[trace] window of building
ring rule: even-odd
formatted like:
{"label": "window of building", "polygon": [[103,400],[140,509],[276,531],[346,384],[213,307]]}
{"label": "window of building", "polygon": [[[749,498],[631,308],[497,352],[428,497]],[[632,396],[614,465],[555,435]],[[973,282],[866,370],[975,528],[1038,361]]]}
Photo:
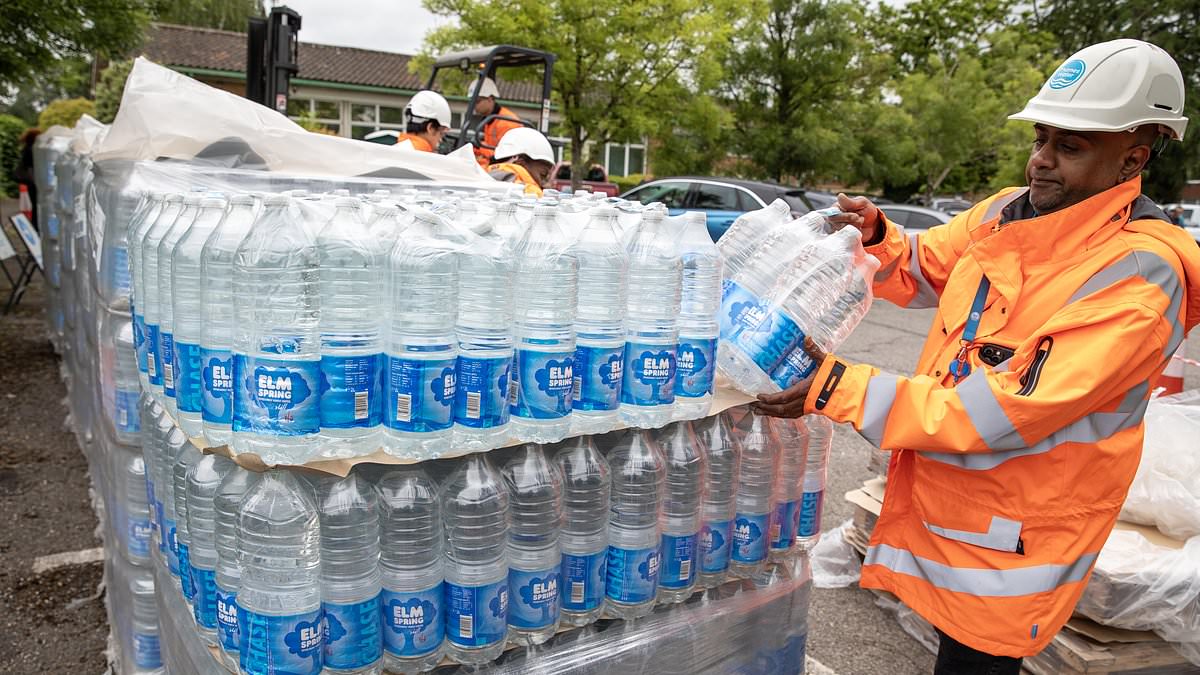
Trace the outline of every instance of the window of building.
{"label": "window of building", "polygon": [[369,134],[381,130],[394,130],[402,132],[404,127],[403,108],[370,104],[351,104],[351,138],[362,139]]}
{"label": "window of building", "polygon": [[605,156],[606,170],[610,176],[625,176],[644,173],[645,163],[645,147],[640,144],[615,144],[608,144]]}
{"label": "window of building", "polygon": [[341,128],[340,111],[340,103],[336,101],[329,101],[299,98],[291,98],[288,102],[287,111],[288,115],[293,121],[297,121],[302,117],[307,117],[319,124],[326,130],[338,134]]}

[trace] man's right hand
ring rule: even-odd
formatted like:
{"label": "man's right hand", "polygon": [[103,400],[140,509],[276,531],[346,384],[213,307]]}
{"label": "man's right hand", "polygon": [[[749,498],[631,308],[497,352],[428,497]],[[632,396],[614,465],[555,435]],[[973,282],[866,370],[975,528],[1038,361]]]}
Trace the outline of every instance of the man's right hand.
{"label": "man's right hand", "polygon": [[864,197],[850,197],[840,192],[837,196],[837,206],[844,212],[830,217],[829,221],[838,229],[848,225],[858,228],[862,234],[862,240],[865,245],[877,243],[882,239],[882,230],[884,226],[879,210],[871,201]]}

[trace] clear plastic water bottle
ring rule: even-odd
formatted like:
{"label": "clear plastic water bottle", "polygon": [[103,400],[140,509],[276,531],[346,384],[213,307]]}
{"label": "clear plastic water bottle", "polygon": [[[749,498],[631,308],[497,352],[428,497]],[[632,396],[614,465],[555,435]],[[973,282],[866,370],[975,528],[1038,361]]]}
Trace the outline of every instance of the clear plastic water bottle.
{"label": "clear plastic water bottle", "polygon": [[767,417],[751,411],[745,414],[735,428],[742,450],[731,551],[730,574],[748,579],[761,572],[768,556],[768,538],[769,520],[773,505],[772,500],[773,477],[778,467],[778,440],[774,437]]}
{"label": "clear plastic water bottle", "polygon": [[518,199],[501,201],[496,207],[495,218],[491,229],[511,246],[515,246],[522,237],[527,223],[523,223],[518,217]]}
{"label": "clear plastic water bottle", "polygon": [[575,326],[577,338],[573,370],[573,434],[591,434],[609,431],[617,424],[624,362],[627,255],[615,230],[617,211],[611,207],[603,206],[591,210],[572,248],[579,265],[577,312]]}
{"label": "clear plastic water bottle", "polygon": [[121,444],[134,445],[140,442],[141,423],[138,405],[140,390],[134,342],[134,324],[130,321],[122,321],[117,331],[114,351],[112,423],[116,438]]}
{"label": "clear plastic water bottle", "polygon": [[523,442],[550,443],[559,441],[570,432],[574,376],[575,342],[574,322],[576,315],[578,264],[557,221],[557,211],[553,206],[537,206],[533,221],[516,247],[514,285],[516,351],[511,379],[511,397],[512,432]]}
{"label": "clear plastic water bottle", "polygon": [[158,450],[155,435],[155,426],[161,413],[161,407],[156,404],[147,392],[143,392],[138,401],[141,428],[140,443],[144,465],[144,478],[149,519],[151,527],[150,540],[150,546],[158,546],[159,520],[159,514],[156,506],[158,502],[156,496],[158,489],[155,484],[155,473],[154,464]]}
{"label": "clear plastic water bottle", "polygon": [[424,459],[438,456],[449,449],[453,422],[453,403],[456,392],[456,370],[457,343],[454,328],[457,305],[460,241],[457,230],[437,215],[423,210],[416,212],[414,221],[391,253],[389,262],[390,312],[390,331],[386,342],[387,369],[384,375],[384,413],[386,444],[389,453],[403,458]]}
{"label": "clear plastic water bottle", "polygon": [[167,476],[167,465],[170,460],[168,437],[175,429],[173,421],[165,414],[165,410],[148,392],[144,395],[148,401],[147,408],[149,418],[153,420],[144,435],[149,437],[149,444],[143,444],[143,452],[149,468],[148,480],[154,493],[154,507],[158,549],[168,563],[178,569],[177,559],[172,564],[172,541],[174,525],[167,522],[167,505],[170,504],[170,511],[173,515],[173,502],[169,499],[170,481]]}
{"label": "clear plastic water bottle", "polygon": [[773,561],[780,561],[792,556],[796,550],[796,542],[801,510],[801,496],[809,438],[806,426],[798,420],[771,417],[770,424],[779,443],[778,470],[775,474],[773,493],[774,508],[771,515],[770,526],[769,559]]}
{"label": "clear plastic water bottle", "polygon": [[238,511],[247,492],[257,484],[262,474],[249,471],[234,465],[221,480],[213,500],[214,518],[214,539],[217,555],[215,582],[217,603],[218,643],[223,663],[232,670],[237,671],[241,645],[240,614],[237,599],[241,584],[241,566],[238,541]]}
{"label": "clear plastic water bottle", "polygon": [[702,446],[688,422],[676,422],[658,432],[656,441],[663,454],[665,469],[665,490],[660,522],[662,530],[662,560],[657,595],[658,603],[669,604],[682,602],[692,595],[697,581],[700,533],[704,490],[707,482],[707,465]]}
{"label": "clear plastic water bottle", "polygon": [[173,252],[176,245],[188,231],[198,216],[202,193],[194,191],[184,196],[183,207],[175,221],[163,236],[158,246],[157,255],[157,269],[159,329],[159,355],[161,362],[164,406],[173,417],[177,415],[174,333]]}
{"label": "clear plastic water bottle", "polygon": [[622,619],[638,618],[649,614],[654,608],[661,563],[660,517],[665,489],[665,470],[661,453],[647,431],[627,430],[622,433],[607,457],[612,473],[610,511],[608,527],[609,544],[606,565],[606,591],[605,606],[607,613]]}
{"label": "clear plastic water bottle", "polygon": [[457,662],[468,665],[483,665],[497,658],[504,649],[509,609],[507,543],[509,520],[508,498],[502,478],[482,453],[464,457],[445,481],[440,492],[446,543],[445,555],[446,651]]}
{"label": "clear plastic water bottle", "polygon": [[563,478],[563,523],[559,537],[562,556],[561,576],[562,622],[574,626],[585,626],[599,619],[603,609],[611,491],[611,473],[607,460],[600,454],[591,436],[577,436],[564,442],[554,457]]}
{"label": "clear plastic water bottle", "polygon": [[150,570],[142,567],[133,567],[128,570],[130,577],[132,628],[132,649],[133,675],[151,675],[163,672],[163,665],[160,642],[158,607],[156,600],[154,578]]}
{"label": "clear plastic water bottle", "polygon": [[317,510],[309,488],[296,475],[283,470],[267,471],[245,496],[238,511],[238,541],[243,570],[238,598],[241,639],[240,670],[247,674],[294,673],[317,675],[323,668],[323,629],[321,595],[320,529]]}
{"label": "clear plastic water bottle", "polygon": [[151,506],[147,499],[146,466],[143,455],[135,449],[116,445],[114,456],[119,477],[120,497],[118,524],[120,528],[118,534],[122,552],[129,561],[136,565],[148,565],[152,529],[151,520]]}
{"label": "clear plastic water bottle", "polygon": [[390,252],[395,243],[412,221],[411,215],[394,203],[383,201],[372,204],[371,214],[367,220],[367,226],[371,239],[377,242],[385,255]]}
{"label": "clear plastic water bottle", "polygon": [[716,364],[717,339],[719,334],[717,316],[721,303],[722,262],[720,252],[708,234],[705,214],[701,212],[690,212],[684,215],[678,246],[682,262],[681,306],[678,324],[679,337],[676,355],[675,405],[673,417],[678,420],[698,419],[706,416],[711,406]]}
{"label": "clear plastic water bottle", "polygon": [[831,454],[833,431],[833,423],[828,418],[818,415],[809,415],[802,418],[808,430],[808,450],[805,469],[798,527],[798,545],[802,550],[809,551],[818,544],[821,534],[821,522],[829,459]]}
{"label": "clear plastic water bottle", "polygon": [[512,331],[514,258],[511,246],[493,229],[459,255],[458,308],[455,330],[458,342],[457,377],[454,404],[454,444],[464,450],[487,450],[501,445],[508,436],[510,415],[508,400],[509,383],[514,352]]}
{"label": "clear plastic water bottle", "polygon": [[157,218],[141,239],[141,263],[135,275],[135,284],[141,284],[140,289],[135,285],[135,292],[139,298],[138,302],[144,318],[147,356],[147,380],[151,392],[160,402],[163,394],[163,375],[160,348],[160,288],[158,282],[159,259],[158,254],[159,245],[183,209],[183,194],[172,193],[165,196],[163,206]]}
{"label": "clear plastic water bottle", "polygon": [[790,206],[782,199],[776,199],[769,205],[761,209],[744,213],[736,219],[721,237],[717,245],[725,261],[726,277],[730,278],[738,273],[770,232],[775,228],[789,223],[792,219]]}
{"label": "clear plastic water bottle", "polygon": [[137,356],[138,375],[143,389],[149,391],[149,380],[147,368],[148,347],[144,309],[146,291],[142,281],[143,261],[142,255],[143,249],[142,243],[151,227],[155,224],[164,206],[166,194],[161,192],[152,192],[148,199],[147,205],[140,218],[129,234],[128,246],[130,259],[133,293],[130,309],[134,327],[134,339]]}
{"label": "clear plastic water bottle", "polygon": [[166,415],[164,406],[164,413],[158,424],[158,428],[163,431],[160,440],[160,453],[162,458],[159,463],[156,484],[164,486],[163,497],[163,538],[168,569],[172,576],[172,581],[177,585],[176,590],[182,593],[182,582],[179,551],[177,502],[175,498],[174,464],[185,446],[190,444],[185,434],[174,425],[170,417]]}
{"label": "clear plastic water bottle", "polygon": [[405,673],[427,672],[436,667],[444,654],[445,622],[446,613],[444,576],[442,514],[435,483],[421,467],[391,468],[378,479],[376,486],[380,503],[380,565],[384,646],[384,667],[388,672]]}
{"label": "clear plastic water bottle", "polygon": [[321,530],[321,591],[326,630],[324,649],[325,673],[344,675],[376,674],[380,672],[383,647],[379,558],[380,553],[378,500],[374,489],[358,471],[343,478],[324,476],[315,479]]}
{"label": "clear plastic water bottle", "polygon": [[172,467],[172,476],[173,486],[172,495],[175,506],[176,539],[178,548],[179,574],[182,594],[189,605],[195,605],[197,590],[191,567],[191,539],[188,516],[187,483],[188,472],[194,464],[202,459],[202,453],[189,441],[185,441],[180,447]]}
{"label": "clear plastic water bottle", "polygon": [[215,536],[215,516],[214,499],[224,477],[235,466],[229,459],[216,455],[207,455],[194,462],[187,475],[186,492],[188,531],[191,541],[189,552],[189,562],[196,594],[193,609],[197,627],[203,640],[207,643],[216,646],[218,638],[218,602],[216,576],[218,557]]}
{"label": "clear plastic water bottle", "polygon": [[563,484],[557,467],[548,459],[542,445],[526,444],[515,451],[503,467],[502,473],[509,496],[511,522],[508,535],[509,593],[508,636],[516,644],[531,645],[542,644],[555,634],[561,611],[561,558],[559,538],[563,507]]}
{"label": "clear plastic water bottle", "polygon": [[317,236],[316,244],[320,263],[321,396],[320,407],[321,457],[338,458],[367,454],[380,447],[383,412],[382,379],[384,357],[382,353],[383,269],[384,254],[378,242],[372,238],[361,214],[361,201],[351,197],[339,197],[333,216]]}
{"label": "clear plastic water bottle", "polygon": [[645,428],[659,427],[670,421],[675,398],[676,354],[678,335],[677,321],[680,308],[682,265],[661,210],[645,210],[642,220],[630,234],[628,242],[629,260],[625,355],[620,417],[627,425]]}
{"label": "clear plastic water bottle", "polygon": [[228,211],[204,244],[201,255],[201,336],[200,340],[202,427],[205,438],[212,445],[228,444],[232,434],[233,406],[233,369],[232,350],[234,333],[233,326],[233,263],[238,247],[258,215],[258,203],[253,195],[239,194],[230,198]]}
{"label": "clear plastic water bottle", "polygon": [[733,433],[730,414],[726,412],[691,422],[693,429],[707,459],[708,472],[703,501],[703,524],[700,541],[700,556],[699,585],[706,588],[718,586],[725,581],[729,565],[733,533],[733,523],[736,512],[736,495],[740,481],[741,447]]}
{"label": "clear plastic water bottle", "polygon": [[[226,201],[222,196],[213,194],[200,199],[197,215],[191,226],[175,245],[172,255],[171,275],[172,311],[174,324],[173,365],[172,372],[175,383],[175,398],[179,425],[191,438],[202,434],[202,375],[204,366],[201,351],[203,318],[202,309],[202,253],[206,242],[225,216]],[[171,239],[169,234],[164,240],[164,246]]]}
{"label": "clear plastic water bottle", "polygon": [[237,452],[257,453],[266,463],[302,464],[315,456],[318,448],[320,380],[319,314],[320,310],[318,255],[305,213],[290,197],[274,196],[267,199],[263,211],[237,249],[233,266],[234,314],[234,406],[232,447]]}

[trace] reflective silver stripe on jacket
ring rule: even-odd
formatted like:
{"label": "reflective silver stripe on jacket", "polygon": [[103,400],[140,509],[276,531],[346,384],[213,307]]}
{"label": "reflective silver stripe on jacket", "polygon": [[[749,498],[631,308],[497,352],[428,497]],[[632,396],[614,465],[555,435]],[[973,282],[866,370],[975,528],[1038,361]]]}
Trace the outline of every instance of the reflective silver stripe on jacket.
{"label": "reflective silver stripe on jacket", "polygon": [[868,548],[864,565],[879,565],[896,573],[920,578],[941,589],[983,597],[1016,597],[1053,591],[1063,585],[1081,581],[1086,577],[1099,553],[1086,553],[1068,565],[1047,564],[1005,569],[955,567],[917,556],[907,550],[881,544]]}
{"label": "reflective silver stripe on jacket", "polygon": [[922,523],[929,531],[942,537],[990,549],[1001,551],[1014,552],[1018,549],[1023,523],[993,515],[987,532],[982,533],[945,528],[927,523]]}

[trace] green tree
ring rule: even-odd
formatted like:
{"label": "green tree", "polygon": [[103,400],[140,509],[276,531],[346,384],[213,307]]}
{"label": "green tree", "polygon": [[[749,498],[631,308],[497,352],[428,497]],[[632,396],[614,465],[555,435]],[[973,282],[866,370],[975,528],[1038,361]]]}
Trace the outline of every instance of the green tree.
{"label": "green tree", "polygon": [[141,41],[144,28],[150,16],[145,0],[124,0],[120,2],[109,0],[4,0],[0,5],[0,92],[10,91],[20,84],[32,81],[55,68],[62,60],[94,54],[107,57],[122,55],[134,49]]}
{"label": "green tree", "polygon": [[262,0],[154,0],[154,18],[161,22],[242,32],[247,31],[247,18],[265,16]]}
{"label": "green tree", "polygon": [[72,128],[82,115],[86,114],[95,116],[95,105],[91,100],[81,98],[57,100],[51,103],[40,113],[38,120],[38,127],[44,130],[54,125],[59,125]]}
{"label": "green tree", "polygon": [[126,81],[132,69],[133,60],[111,62],[103,73],[97,86],[95,100],[96,117],[100,122],[111,123],[115,119],[123,94]]}
{"label": "green tree", "polygon": [[554,67],[553,93],[560,110],[563,129],[569,138],[574,178],[584,175],[586,165],[585,144],[590,142],[593,152],[607,142],[631,140],[674,126],[673,115],[691,103],[680,82],[710,81],[719,66],[717,56],[726,48],[732,26],[743,11],[738,0],[666,0],[650,3],[633,0],[598,2],[587,0],[424,0],[425,7],[437,15],[456,18],[455,23],[437,29],[427,36],[426,49],[434,52],[490,44],[516,44],[549,51],[558,57]]}
{"label": "green tree", "polygon": [[21,157],[22,149],[19,141],[20,137],[27,128],[25,121],[20,118],[10,115],[0,114],[0,196],[16,196],[18,189],[14,174]]}
{"label": "green tree", "polygon": [[655,176],[714,174],[714,167],[729,155],[733,114],[714,97],[695,97],[690,104],[671,115],[674,126],[661,128],[652,140],[650,152],[650,165]]}
{"label": "green tree", "polygon": [[15,91],[7,104],[0,104],[0,113],[10,114],[21,118],[30,126],[37,126],[38,113],[51,101],[63,98],[85,97],[89,95],[91,82],[91,66],[89,61],[82,57],[72,57],[58,60],[49,68],[38,75],[16,84]]}

